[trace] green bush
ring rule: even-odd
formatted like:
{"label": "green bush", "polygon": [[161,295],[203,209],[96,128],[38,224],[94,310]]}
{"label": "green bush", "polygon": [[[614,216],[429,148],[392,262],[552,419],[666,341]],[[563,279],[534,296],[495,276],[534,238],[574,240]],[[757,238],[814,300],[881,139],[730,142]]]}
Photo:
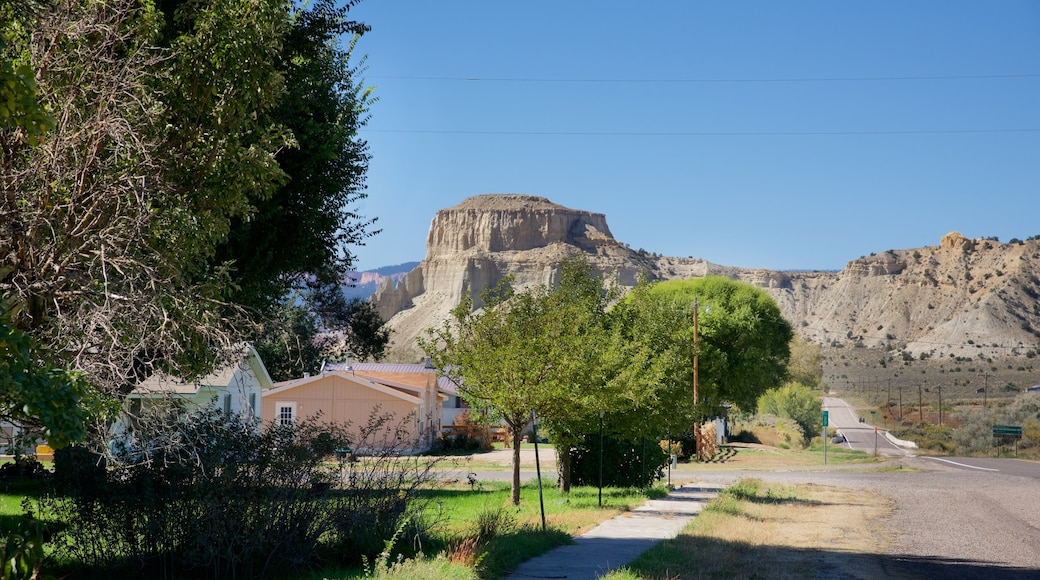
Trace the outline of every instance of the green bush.
{"label": "green bush", "polygon": [[822,402],[818,394],[808,387],[796,382],[791,382],[778,389],[770,389],[759,398],[758,409],[760,414],[771,414],[781,418],[789,419],[797,424],[802,434],[803,444],[807,444],[811,439],[821,431],[822,411]]}
{"label": "green bush", "polygon": [[3,542],[3,561],[1,566],[0,580],[9,580],[34,579],[42,578],[40,571],[45,558],[44,541],[44,527],[43,523],[30,517],[23,517],[18,520],[13,530],[8,531]]}
{"label": "green bush", "polygon": [[[627,441],[610,437],[603,437],[603,485],[614,487],[635,487],[644,488],[651,487],[655,481],[663,476],[664,470],[669,461],[669,455],[654,441]],[[600,438],[598,434],[584,436],[578,445],[571,449],[571,484],[577,486],[584,485],[595,486],[599,484],[600,468]]]}
{"label": "green bush", "polygon": [[488,542],[498,536],[515,530],[517,526],[517,519],[514,512],[501,506],[487,508],[478,513],[476,518],[474,534],[480,542]]}
{"label": "green bush", "polygon": [[[75,572],[97,576],[260,577],[291,574],[319,562],[356,566],[364,555],[375,556],[416,506],[412,501],[419,486],[432,478],[429,468],[399,457],[403,430],[390,415],[375,415],[356,431],[312,420],[289,425],[259,425],[238,416],[203,410],[190,411],[162,405],[137,419],[133,433],[109,445],[101,434],[84,447],[59,456],[55,481],[63,492],[39,500],[40,514],[64,523],[54,537],[55,556]],[[328,450],[349,446],[369,456],[344,468],[328,456]]]}

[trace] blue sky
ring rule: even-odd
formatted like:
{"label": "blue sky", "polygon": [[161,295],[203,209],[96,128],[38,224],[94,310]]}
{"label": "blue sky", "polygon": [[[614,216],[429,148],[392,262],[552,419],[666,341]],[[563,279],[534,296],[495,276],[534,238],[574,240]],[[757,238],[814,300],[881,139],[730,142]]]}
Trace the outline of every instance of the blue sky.
{"label": "blue sky", "polygon": [[777,269],[840,269],[848,261],[873,252],[934,245],[950,230],[972,237],[1026,238],[1040,231],[1040,1],[723,2],[647,1],[365,0],[351,14],[373,27],[359,42],[355,55],[368,55],[365,80],[379,98],[364,134],[373,157],[360,213],[377,219],[382,232],[355,250],[359,270],[423,259],[427,232],[436,211],[481,193],[523,193],[543,196],[563,206],[605,214],[614,238],[635,248],[672,256],[692,256],[725,265]]}

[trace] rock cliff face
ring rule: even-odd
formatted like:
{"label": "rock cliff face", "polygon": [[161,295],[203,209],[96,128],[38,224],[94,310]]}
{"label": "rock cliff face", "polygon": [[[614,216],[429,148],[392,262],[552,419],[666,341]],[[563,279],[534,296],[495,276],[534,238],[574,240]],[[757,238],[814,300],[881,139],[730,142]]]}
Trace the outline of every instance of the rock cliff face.
{"label": "rock cliff face", "polygon": [[479,293],[511,274],[520,288],[554,282],[563,258],[574,252],[584,252],[597,272],[615,275],[622,284],[632,286],[641,274],[651,279],[689,278],[720,274],[761,287],[772,295],[793,327],[811,340],[823,344],[851,344],[943,356],[1005,355],[1035,347],[1040,329],[1040,240],[1005,245],[993,240],[972,240],[953,232],[942,238],[939,246],[885,252],[850,261],[841,272],[783,272],[722,266],[698,259],[666,257],[634,251],[612,237],[603,214],[566,208],[541,197],[515,194],[489,194],[468,198],[457,206],[439,211],[433,219],[428,237],[426,258],[400,281],[383,280],[372,299],[393,332],[392,356],[403,361],[421,357],[414,340],[427,328],[440,324],[466,292],[472,294],[479,307]]}
{"label": "rock cliff face", "polygon": [[520,288],[555,282],[560,263],[571,253],[583,252],[598,272],[616,274],[622,284],[633,285],[641,273],[651,274],[653,260],[629,249],[614,239],[602,214],[566,208],[541,197],[515,194],[488,194],[469,198],[454,207],[438,211],[432,222],[427,241],[427,257],[396,285],[390,280],[383,281],[372,298],[378,310],[394,332],[394,356],[407,360],[421,355],[413,342],[425,329],[439,324],[466,293],[470,293],[479,307],[481,292],[510,274]]}
{"label": "rock cliff face", "polygon": [[[1040,278],[1040,243],[1036,240],[1012,244],[1003,244],[994,240],[971,240],[955,232],[943,237],[939,245],[907,250],[893,250],[851,261],[842,271],[819,283],[817,288],[802,296],[791,295],[786,301],[785,313],[806,336],[822,344],[855,344],[943,356],[1001,356],[1035,348],[1040,330]],[[798,305],[798,311],[791,310],[790,305]]]}

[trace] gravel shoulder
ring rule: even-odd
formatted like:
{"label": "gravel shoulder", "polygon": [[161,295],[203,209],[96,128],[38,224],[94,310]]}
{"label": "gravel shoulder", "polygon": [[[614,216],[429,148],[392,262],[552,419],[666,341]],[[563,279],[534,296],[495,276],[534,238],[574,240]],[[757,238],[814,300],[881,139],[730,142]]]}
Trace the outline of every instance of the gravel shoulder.
{"label": "gravel shoulder", "polygon": [[726,483],[749,476],[771,481],[824,485],[859,491],[863,502],[869,503],[871,495],[876,494],[887,501],[890,508],[878,513],[875,518],[854,525],[848,532],[871,540],[853,547],[844,546],[822,551],[819,563],[827,578],[870,578],[879,576],[907,578],[955,577],[960,578],[1040,578],[1040,483],[1036,479],[986,472],[966,471],[919,458],[907,458],[888,463],[894,466],[903,465],[911,469],[882,472],[855,470],[691,472],[690,476],[707,482]]}

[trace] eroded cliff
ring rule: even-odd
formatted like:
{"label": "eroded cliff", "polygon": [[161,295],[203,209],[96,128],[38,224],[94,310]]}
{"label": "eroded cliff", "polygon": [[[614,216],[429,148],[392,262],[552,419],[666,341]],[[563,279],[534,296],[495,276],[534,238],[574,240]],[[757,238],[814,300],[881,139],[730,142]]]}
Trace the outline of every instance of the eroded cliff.
{"label": "eroded cliff", "polygon": [[488,194],[468,198],[456,206],[438,211],[430,226],[425,259],[398,283],[385,279],[372,299],[393,332],[392,357],[406,361],[422,356],[414,341],[425,329],[440,324],[467,292],[473,295],[479,307],[480,292],[510,275],[520,287],[554,282],[560,264],[570,253],[583,252],[598,272],[616,277],[622,285],[633,286],[641,274],[653,280],[723,275],[750,283],[769,291],[795,329],[818,344],[848,344],[937,355],[1005,355],[1019,348],[1034,348],[1040,327],[1040,278],[1040,240],[1010,244],[966,238],[954,232],[943,237],[939,245],[907,250],[892,250],[850,261],[841,272],[784,272],[723,266],[697,259],[668,257],[632,250],[612,237],[603,214],[566,208],[541,197],[517,194]]}

